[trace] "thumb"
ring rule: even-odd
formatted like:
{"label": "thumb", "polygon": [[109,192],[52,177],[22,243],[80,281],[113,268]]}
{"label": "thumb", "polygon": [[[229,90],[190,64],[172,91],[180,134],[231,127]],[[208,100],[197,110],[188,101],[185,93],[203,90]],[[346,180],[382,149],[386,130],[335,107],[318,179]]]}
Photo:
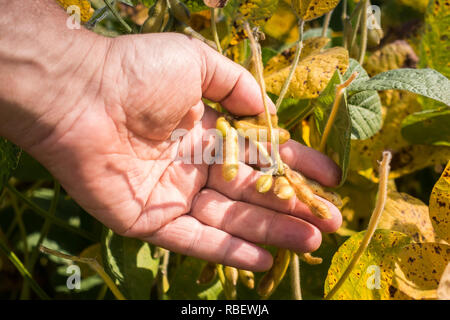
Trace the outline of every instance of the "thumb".
{"label": "thumb", "polygon": [[[203,55],[202,78],[202,89],[203,97],[210,100],[221,103],[222,106],[235,115],[254,115],[264,112],[264,106],[260,86],[250,72],[238,64],[232,61],[210,47],[203,43],[200,43],[201,51]],[[266,94],[269,110],[272,114],[276,114],[276,108],[270,98]]]}

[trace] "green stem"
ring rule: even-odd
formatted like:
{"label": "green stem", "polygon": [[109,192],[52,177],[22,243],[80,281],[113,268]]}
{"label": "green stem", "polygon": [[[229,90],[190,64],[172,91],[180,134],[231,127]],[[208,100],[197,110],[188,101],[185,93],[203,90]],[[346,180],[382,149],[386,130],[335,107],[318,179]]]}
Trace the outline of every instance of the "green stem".
{"label": "green stem", "polygon": [[103,280],[118,300],[126,300],[126,299],[117,287],[114,282],[101,266],[96,259],[92,258],[83,258],[81,257],[68,255],[42,246],[40,246],[40,251],[49,254],[65,259],[77,262],[85,263],[95,271]]}
{"label": "green stem", "polygon": [[338,281],[324,299],[328,300],[332,299],[348,277],[353,269],[368,246],[375,232],[386,202],[387,196],[388,179],[390,168],[390,163],[392,155],[388,150],[383,153],[383,158],[380,165],[380,174],[378,190],[378,196],[376,204],[368,225],[368,228],[361,243],[344,272]]}
{"label": "green stem", "polygon": [[324,22],[322,32],[322,37],[326,37],[326,36],[330,22],[333,11],[332,9],[331,11],[327,13],[324,19]]}
{"label": "green stem", "polygon": [[298,255],[293,252],[292,251],[292,255],[289,268],[290,268],[290,270],[291,288],[294,300],[302,300],[301,286],[300,279],[300,266],[299,259]]}
{"label": "green stem", "polygon": [[[40,236],[36,245],[33,249],[30,260],[29,269],[33,272],[36,263],[39,256],[39,248],[47,236],[51,225],[51,221],[46,217],[44,223],[41,229]],[[60,192],[61,188],[59,183],[55,179],[54,184],[54,195],[51,202],[50,207],[48,211],[50,215],[55,216],[57,205],[59,200]]]}
{"label": "green stem", "polygon": [[32,277],[30,273],[16,255],[9,249],[4,241],[0,237],[0,251],[4,253],[21,274],[26,282],[28,282],[31,288],[41,299],[45,300],[49,300],[50,298],[37,283]]}
{"label": "green stem", "polygon": [[296,50],[293,62],[292,62],[289,73],[287,78],[283,84],[280,94],[276,102],[276,106],[277,110],[279,109],[286,93],[288,89],[298,64],[303,46],[303,40],[304,20],[300,19],[299,18],[298,24],[299,34],[299,38],[296,46]]}
{"label": "green stem", "polygon": [[46,211],[41,208],[25,196],[11,185],[7,184],[5,187],[11,191],[15,195],[20,199],[37,214],[45,218],[46,218],[54,224],[59,226],[86,239],[96,242],[98,241],[98,238],[82,229],[74,227],[70,225],[65,221],[55,216],[51,215]]}
{"label": "green stem", "polygon": [[272,154],[275,153],[275,164],[277,167],[277,173],[281,175],[284,171],[284,167],[277,147],[274,142],[276,141],[275,138],[271,117],[267,101],[268,97],[266,93],[266,90],[263,73],[263,68],[261,48],[258,42],[257,42],[248,22],[249,21],[244,21],[244,28],[248,36],[249,40],[255,67],[257,75],[257,79],[259,84],[265,113],[269,136],[270,137]]}
{"label": "green stem", "polygon": [[361,32],[361,44],[359,60],[360,65],[363,65],[366,51],[367,47],[367,38],[368,34],[367,25],[367,16],[368,0],[363,0],[364,2],[362,7],[363,13],[362,11]]}
{"label": "green stem", "polygon": [[214,8],[210,8],[211,20],[211,29],[214,39],[215,43],[217,47],[217,51],[222,54],[222,50],[218,34],[217,29],[215,18],[216,16],[216,9]]}
{"label": "green stem", "polygon": [[108,0],[103,0],[103,1],[108,8],[115,17],[122,25],[126,30],[128,33],[132,33],[133,30],[132,29],[123,19],[117,11],[113,6]]}

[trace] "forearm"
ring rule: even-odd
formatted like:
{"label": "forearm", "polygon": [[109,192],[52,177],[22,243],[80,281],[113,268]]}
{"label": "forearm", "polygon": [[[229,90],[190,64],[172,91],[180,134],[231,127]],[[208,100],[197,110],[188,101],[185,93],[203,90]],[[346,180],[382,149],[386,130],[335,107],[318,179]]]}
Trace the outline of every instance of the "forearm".
{"label": "forearm", "polygon": [[107,48],[108,44],[107,40],[85,29],[69,29],[66,25],[68,16],[54,0],[26,0],[16,1],[0,0],[0,80],[0,135],[5,137],[26,148],[35,144],[45,138],[65,116],[70,111],[87,96],[97,94],[101,79],[101,69]]}

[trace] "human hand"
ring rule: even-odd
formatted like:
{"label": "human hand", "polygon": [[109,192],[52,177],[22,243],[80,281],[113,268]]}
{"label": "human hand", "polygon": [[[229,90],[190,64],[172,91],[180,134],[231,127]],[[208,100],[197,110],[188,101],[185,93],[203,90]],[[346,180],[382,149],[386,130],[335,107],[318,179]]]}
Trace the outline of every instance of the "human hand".
{"label": "human hand", "polygon": [[[244,269],[259,271],[268,269],[272,262],[271,254],[255,244],[267,244],[290,249],[299,252],[309,252],[317,249],[321,241],[321,231],[334,232],[341,223],[340,212],[330,203],[326,202],[334,217],[329,220],[320,220],[295,198],[283,201],[270,194],[257,194],[254,184],[259,174],[248,165],[242,164],[237,178],[229,183],[222,179],[220,165],[191,164],[175,159],[179,150],[199,144],[205,146],[213,142],[204,140],[207,129],[214,128],[217,113],[203,104],[202,97],[219,102],[232,113],[239,115],[253,115],[263,112],[262,101],[257,83],[248,72],[200,42],[177,34],[152,34],[111,39],[97,38],[98,43],[92,46],[82,60],[104,61],[93,68],[91,63],[81,63],[78,69],[67,67],[70,75],[54,80],[59,88],[67,88],[73,80],[73,90],[62,90],[63,94],[54,96],[48,109],[38,117],[38,124],[29,125],[28,132],[43,138],[22,142],[25,149],[48,168],[69,194],[88,212],[121,235],[139,238],[177,252]],[[325,185],[332,186],[339,182],[339,170],[333,162],[324,155],[290,140],[280,148],[282,158],[288,165]],[[181,139],[171,141],[170,134],[177,128],[187,129],[188,133]]]}

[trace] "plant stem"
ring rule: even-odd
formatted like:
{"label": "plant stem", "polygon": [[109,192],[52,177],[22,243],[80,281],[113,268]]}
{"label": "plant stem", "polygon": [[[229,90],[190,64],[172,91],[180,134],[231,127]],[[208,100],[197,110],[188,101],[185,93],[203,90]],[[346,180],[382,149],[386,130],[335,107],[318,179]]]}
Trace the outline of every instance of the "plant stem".
{"label": "plant stem", "polygon": [[50,254],[61,258],[66,259],[77,262],[85,263],[86,264],[99,274],[100,278],[101,277],[117,299],[120,300],[126,300],[122,293],[118,289],[114,282],[104,270],[97,260],[93,258],[83,258],[81,257],[68,255],[45,247],[40,245],[40,251],[44,253]]}
{"label": "plant stem", "polygon": [[132,33],[133,30],[132,29],[123,19],[117,11],[113,6],[108,0],[103,0],[103,1],[108,8],[115,17],[122,25],[126,30],[128,33]]}
{"label": "plant stem", "polygon": [[218,34],[217,29],[215,18],[216,18],[216,11],[218,11],[214,8],[210,8],[211,20],[211,29],[214,39],[215,43],[217,47],[217,51],[222,54],[222,50]]}
{"label": "plant stem", "polygon": [[275,144],[275,140],[270,113],[268,106],[264,79],[263,74],[263,67],[261,55],[261,49],[255,38],[251,29],[247,21],[244,21],[244,28],[247,34],[250,41],[250,46],[252,50],[252,53],[254,60],[262,97],[265,112],[266,120],[270,138],[272,150],[272,154],[275,153],[275,164],[277,167],[277,173],[281,175],[284,170],[282,161],[278,151],[274,146]]}
{"label": "plant stem", "polygon": [[369,222],[367,230],[361,243],[341,277],[325,298],[327,300],[333,299],[333,297],[346,280],[368,246],[374,233],[375,233],[378,223],[384,209],[387,196],[388,179],[390,168],[390,162],[393,155],[388,151],[384,151],[382,160],[380,166],[379,175],[378,198]]}
{"label": "plant stem", "polygon": [[359,60],[360,65],[363,65],[364,60],[367,46],[367,38],[368,34],[367,27],[367,16],[368,0],[363,0],[362,10],[361,33],[361,44]]}
{"label": "plant stem", "polygon": [[0,251],[4,253],[21,274],[26,282],[28,282],[31,288],[41,299],[45,300],[49,300],[50,298],[37,283],[32,277],[30,273],[16,255],[9,249],[4,241],[0,237]]}
{"label": "plant stem", "polygon": [[41,216],[48,219],[54,224],[66,229],[67,230],[79,235],[85,238],[94,242],[98,242],[98,238],[82,229],[76,228],[70,225],[65,221],[55,216],[51,215],[46,211],[41,208],[12,186],[6,183],[5,187],[11,191],[15,195],[19,198],[36,213]]}
{"label": "plant stem", "polygon": [[208,45],[215,50],[219,50],[218,49],[216,45],[215,42],[209,40],[204,37],[189,26],[184,23],[177,21],[177,27],[178,31],[184,34],[197,39],[203,42]]}
{"label": "plant stem", "polygon": [[363,11],[362,10],[362,2],[359,2],[357,6],[352,14],[352,16],[355,14],[357,14],[357,18],[355,26],[353,29],[352,34],[350,45],[348,48],[348,49],[350,53],[355,44],[358,31],[361,21]]}
{"label": "plant stem", "polygon": [[298,64],[301,54],[303,46],[303,40],[304,20],[300,19],[299,18],[298,24],[299,34],[299,38],[296,46],[296,50],[294,58],[290,68],[290,70],[287,78],[283,84],[280,94],[276,102],[276,106],[277,110],[278,110],[286,94]]}
{"label": "plant stem", "polygon": [[[40,236],[36,245],[33,249],[30,260],[29,269],[33,272],[36,263],[39,256],[39,248],[47,236],[51,225],[51,221],[47,218],[46,218],[42,227],[41,230]],[[60,192],[61,188],[59,182],[55,180],[54,183],[54,195],[52,199],[48,213],[53,216],[55,216],[57,205],[59,200]]]}
{"label": "plant stem", "polygon": [[324,19],[324,22],[322,32],[322,37],[326,37],[326,36],[330,22],[333,11],[332,9],[331,11],[327,13]]}
{"label": "plant stem", "polygon": [[290,263],[290,272],[291,286],[293,297],[296,300],[302,300],[301,286],[300,281],[300,266],[299,259],[298,255],[293,252],[292,251],[292,255]]}
{"label": "plant stem", "polygon": [[337,86],[336,93],[331,112],[326,124],[322,137],[320,142],[319,151],[323,153],[325,152],[326,143],[330,132],[335,120],[344,91],[358,75],[355,71],[345,82]]}

